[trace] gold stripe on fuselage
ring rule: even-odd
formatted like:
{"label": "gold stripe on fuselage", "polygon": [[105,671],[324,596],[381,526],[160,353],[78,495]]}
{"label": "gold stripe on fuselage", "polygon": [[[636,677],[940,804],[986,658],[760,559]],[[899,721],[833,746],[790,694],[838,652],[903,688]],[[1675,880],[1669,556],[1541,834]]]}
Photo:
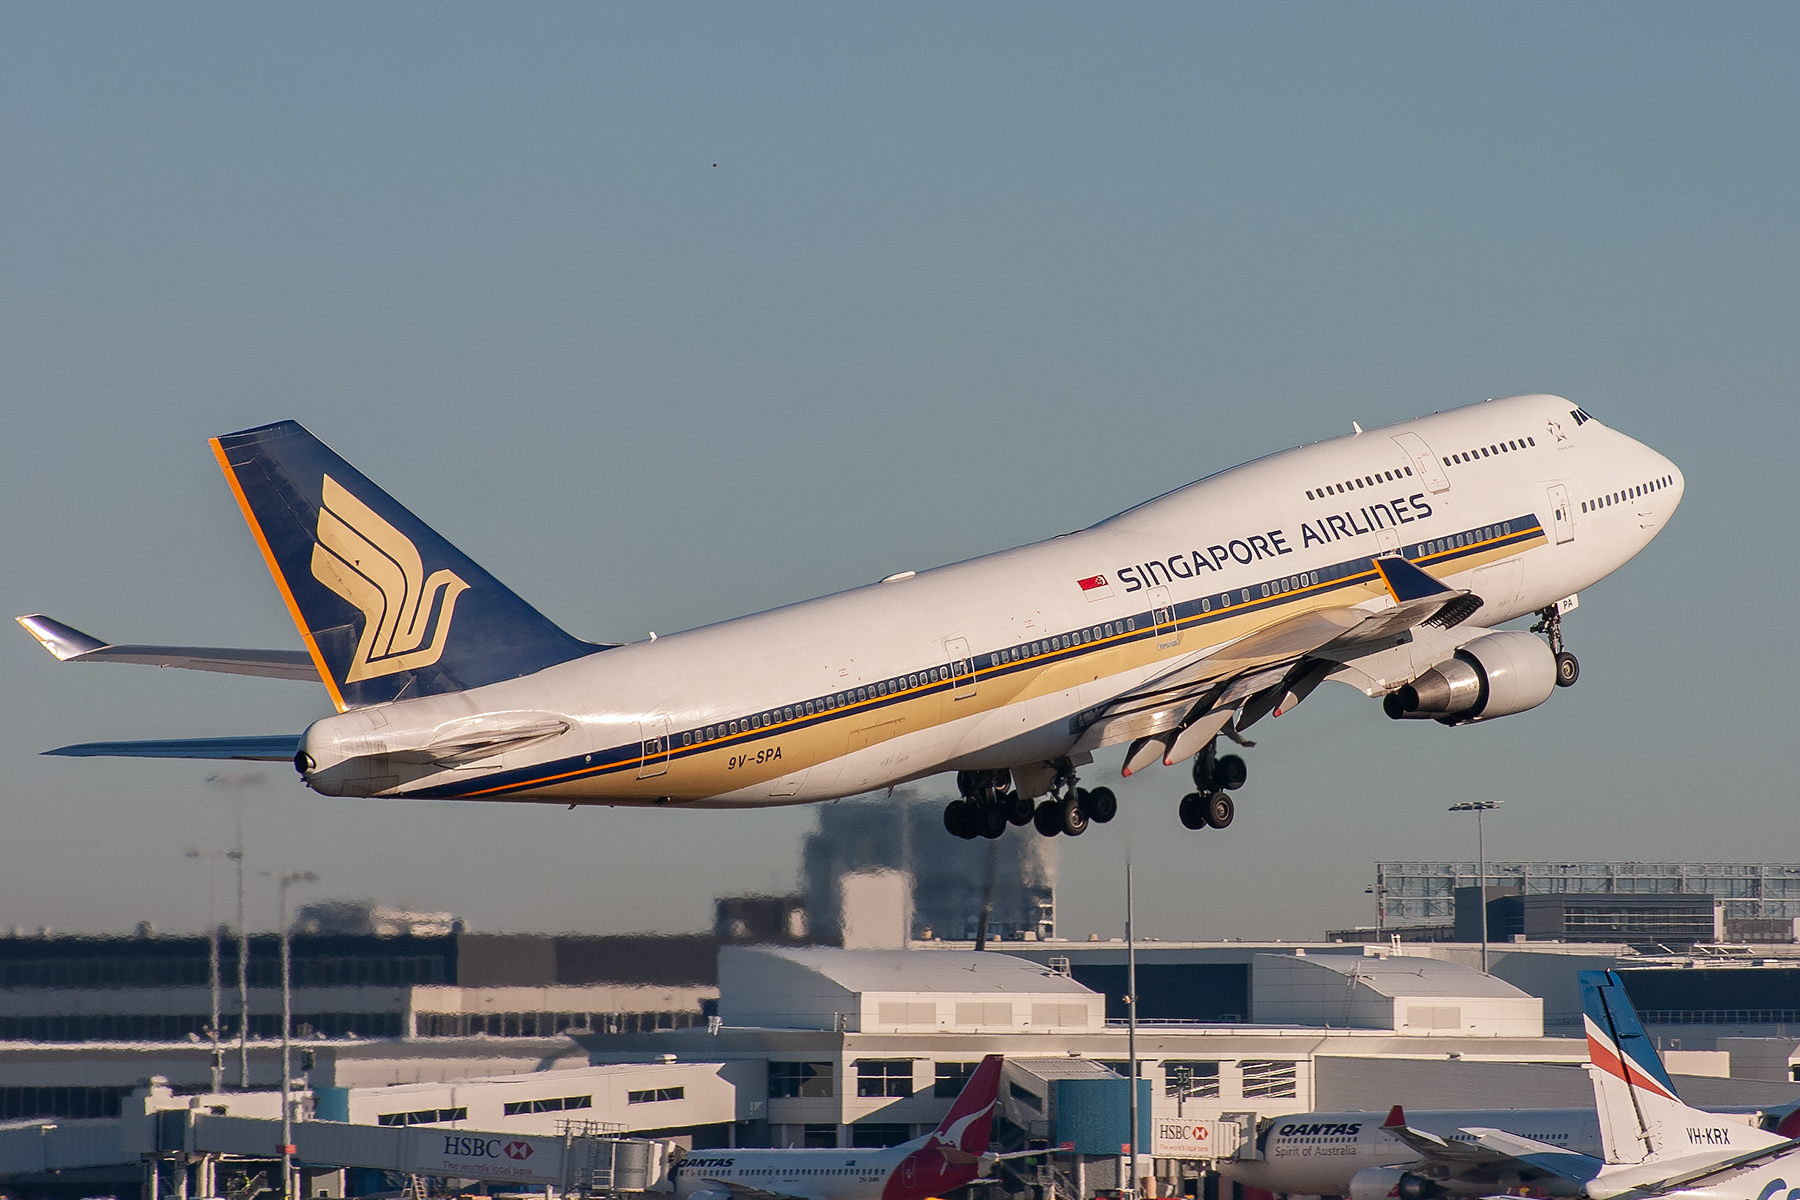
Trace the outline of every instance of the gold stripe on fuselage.
{"label": "gold stripe on fuselage", "polygon": [[[974,694],[957,698],[945,683],[923,685],[828,712],[770,724],[751,733],[717,737],[709,744],[671,747],[665,772],[644,779],[637,776],[645,762],[665,756],[635,756],[522,784],[512,783],[465,793],[463,797],[570,803],[641,804],[699,801],[763,784],[843,758],[845,754],[974,715],[980,715],[1233,642],[1276,623],[1314,610],[1351,607],[1388,593],[1379,573],[1371,571],[1352,577],[1301,586],[1289,592],[1183,618],[1175,629],[1175,643],[1164,647],[1148,628],[1096,639],[1076,654],[1071,650],[1046,650],[1035,668],[1029,659],[975,668]],[[1412,560],[1436,578],[1489,565],[1548,542],[1539,527],[1523,538],[1516,532]]]}

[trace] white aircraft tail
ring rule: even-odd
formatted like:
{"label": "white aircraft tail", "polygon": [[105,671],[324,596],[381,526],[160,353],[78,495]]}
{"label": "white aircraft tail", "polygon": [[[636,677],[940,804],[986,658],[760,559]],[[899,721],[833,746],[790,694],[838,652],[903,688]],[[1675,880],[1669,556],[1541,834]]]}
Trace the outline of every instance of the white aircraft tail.
{"label": "white aircraft tail", "polygon": [[1579,974],[1590,1060],[1588,1070],[1594,1087],[1605,1160],[1608,1164],[1647,1164],[1679,1159],[1686,1164],[1716,1156],[1725,1159],[1786,1141],[1782,1136],[1691,1108],[1682,1102],[1650,1038],[1644,1032],[1617,972],[1584,971]]}

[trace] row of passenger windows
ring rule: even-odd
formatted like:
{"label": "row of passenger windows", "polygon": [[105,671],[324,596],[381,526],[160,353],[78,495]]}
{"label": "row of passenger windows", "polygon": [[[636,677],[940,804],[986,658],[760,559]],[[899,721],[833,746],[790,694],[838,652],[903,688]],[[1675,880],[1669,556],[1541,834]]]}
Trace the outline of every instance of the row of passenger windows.
{"label": "row of passenger windows", "polygon": [[1510,522],[1492,526],[1487,526],[1409,547],[1406,552],[1409,558],[1433,555],[1509,536],[1512,532]]}
{"label": "row of passenger windows", "polygon": [[960,678],[966,679],[971,669],[971,661],[964,659],[952,664],[882,681],[875,684],[756,714],[749,717],[681,733],[679,742],[684,747],[728,737],[841,709],[851,705]]}
{"label": "row of passenger windows", "polygon": [[[966,676],[973,665],[966,659],[951,666],[937,667],[799,704],[680,734],[680,746],[687,747],[833,711],[852,705]],[[1136,631],[1135,616],[1122,621],[1097,625],[1035,642],[1023,643],[988,654],[988,665],[994,667],[1056,653]],[[1311,571],[1262,583],[1251,588],[1201,597],[1198,605],[1203,613],[1315,586],[1321,582],[1321,571]],[[1473,536],[1464,534],[1412,548],[1415,553],[1434,553],[1433,546],[1443,549],[1469,544]],[[1360,560],[1323,572],[1327,580],[1368,568],[1367,560]],[[1367,485],[1412,474],[1409,467],[1369,477]],[[1159,624],[1171,621],[1167,609],[1160,609]],[[1490,527],[1489,538],[1502,526]]]}
{"label": "row of passenger windows", "polygon": [[1339,483],[1330,484],[1305,492],[1309,500],[1322,499],[1329,495],[1342,494],[1361,488],[1373,487],[1385,481],[1398,481],[1413,474],[1411,467],[1403,467],[1398,469],[1379,471],[1372,476],[1355,478]]}
{"label": "row of passenger windows", "polygon": [[1445,465],[1471,462],[1480,458],[1495,457],[1503,453],[1523,450],[1528,447],[1535,447],[1535,438],[1527,437],[1473,449],[1475,450],[1454,454],[1443,459]]}
{"label": "row of passenger windows", "polygon": [[1664,476],[1645,484],[1635,485],[1631,487],[1610,493],[1595,499],[1583,501],[1581,511],[1585,513],[1598,510],[1672,486],[1673,476]]}
{"label": "row of passenger windows", "polygon": [[1046,640],[1014,646],[989,655],[989,665],[994,666],[1025,660],[1045,654],[1050,654],[1135,631],[1135,618],[1128,618],[1121,622],[1098,625]]}

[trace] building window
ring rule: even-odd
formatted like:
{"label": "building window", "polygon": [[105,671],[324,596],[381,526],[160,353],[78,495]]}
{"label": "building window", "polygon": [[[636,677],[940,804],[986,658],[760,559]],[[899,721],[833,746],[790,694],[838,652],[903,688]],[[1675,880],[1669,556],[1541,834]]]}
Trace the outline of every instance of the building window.
{"label": "building window", "polygon": [[851,1126],[851,1147],[875,1149],[897,1146],[911,1139],[910,1125],[902,1123],[858,1123]]}
{"label": "building window", "polygon": [[378,1118],[378,1125],[389,1126],[403,1126],[467,1120],[467,1107],[454,1108],[421,1110],[411,1112],[380,1114]]}
{"label": "building window", "polygon": [[910,1097],[913,1093],[913,1065],[910,1059],[895,1060],[858,1060],[858,1097]]}
{"label": "building window", "polygon": [[802,1127],[802,1148],[836,1148],[838,1144],[838,1130],[836,1124],[807,1124]]}
{"label": "building window", "polygon": [[1220,1097],[1220,1080],[1219,1063],[1214,1061],[1172,1061],[1164,1061],[1165,1095],[1171,1098],[1202,1099]]}
{"label": "building window", "polygon": [[786,1062],[772,1061],[769,1065],[769,1098],[829,1098],[833,1096],[834,1063],[828,1062]]}
{"label": "building window", "polygon": [[[1100,1063],[1122,1077],[1130,1077],[1130,1067],[1129,1060],[1105,1060]],[[1152,1064],[1140,1059],[1137,1064],[1139,1078],[1147,1078]]]}
{"label": "building window", "polygon": [[684,1099],[684,1087],[651,1089],[628,1091],[628,1104],[637,1104],[680,1100]]}
{"label": "building window", "polygon": [[1297,1094],[1297,1067],[1294,1061],[1258,1061],[1246,1060],[1241,1063],[1243,1083],[1242,1092],[1243,1098],[1294,1098]]}
{"label": "building window", "polygon": [[592,1097],[586,1096],[541,1099],[503,1104],[503,1112],[505,1116],[587,1109],[592,1108]]}
{"label": "building window", "polygon": [[958,1096],[978,1065],[976,1062],[940,1062],[935,1065],[935,1080],[933,1094],[935,1098],[946,1098],[953,1099]]}

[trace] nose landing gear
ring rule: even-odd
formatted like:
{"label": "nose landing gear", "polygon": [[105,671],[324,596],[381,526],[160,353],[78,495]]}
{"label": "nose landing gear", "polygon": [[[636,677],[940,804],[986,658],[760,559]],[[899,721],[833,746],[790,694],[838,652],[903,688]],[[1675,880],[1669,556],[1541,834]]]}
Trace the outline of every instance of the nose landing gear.
{"label": "nose landing gear", "polygon": [[1580,668],[1577,658],[1565,649],[1562,634],[1562,614],[1559,605],[1553,604],[1538,611],[1539,621],[1531,628],[1532,632],[1545,634],[1555,659],[1556,687],[1572,687],[1579,680]]}

